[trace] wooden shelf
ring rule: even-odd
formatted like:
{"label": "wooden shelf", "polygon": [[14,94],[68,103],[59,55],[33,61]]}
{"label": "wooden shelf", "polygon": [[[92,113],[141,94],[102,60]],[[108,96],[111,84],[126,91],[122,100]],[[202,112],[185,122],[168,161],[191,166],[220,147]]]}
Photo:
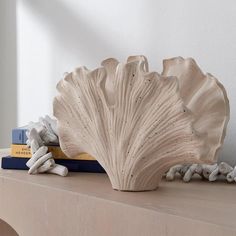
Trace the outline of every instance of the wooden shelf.
{"label": "wooden shelf", "polygon": [[205,235],[209,236],[236,235],[236,185],[221,181],[212,183],[196,179],[187,184],[179,180],[172,182],[163,181],[157,191],[135,193],[131,192],[120,192],[112,189],[106,174],[79,173],[70,173],[68,177],[61,177],[47,174],[35,175],[28,175],[26,171],[8,170],[0,169],[0,218],[13,227],[22,236],[53,235],[90,235],[94,236],[101,235],[166,235],[185,236]]}

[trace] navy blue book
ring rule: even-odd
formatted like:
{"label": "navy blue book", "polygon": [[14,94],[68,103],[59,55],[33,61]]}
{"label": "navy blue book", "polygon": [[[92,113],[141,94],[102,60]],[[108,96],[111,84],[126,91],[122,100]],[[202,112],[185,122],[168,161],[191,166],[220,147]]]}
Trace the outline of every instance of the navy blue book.
{"label": "navy blue book", "polygon": [[[95,160],[69,160],[61,159],[57,159],[54,161],[58,164],[60,164],[67,167],[69,171],[74,172],[82,172],[101,173],[105,173],[105,172],[101,165]],[[20,158],[8,156],[2,158],[2,169],[11,169],[26,170],[30,169],[26,166],[26,162],[30,159],[28,158]]]}

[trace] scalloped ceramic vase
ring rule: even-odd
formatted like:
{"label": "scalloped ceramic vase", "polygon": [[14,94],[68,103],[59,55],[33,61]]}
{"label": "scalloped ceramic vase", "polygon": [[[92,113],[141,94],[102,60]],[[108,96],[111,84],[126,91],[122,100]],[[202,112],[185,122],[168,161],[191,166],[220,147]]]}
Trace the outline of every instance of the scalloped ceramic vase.
{"label": "scalloped ceramic vase", "polygon": [[221,84],[210,74],[203,74],[193,59],[174,58],[164,61],[164,69],[162,75],[155,72],[149,72],[147,60],[144,56],[130,56],[126,63],[120,63],[115,59],[111,58],[102,62],[102,67],[91,71],[84,67],[77,68],[58,83],[57,88],[60,94],[54,100],[54,114],[58,121],[58,130],[61,148],[71,158],[82,152],[86,152],[95,157],[105,170],[114,189],[125,191],[138,191],[153,190],[157,188],[165,171],[175,164],[186,163],[214,162],[217,158],[217,153],[223,142],[229,117],[229,105],[225,90]]}

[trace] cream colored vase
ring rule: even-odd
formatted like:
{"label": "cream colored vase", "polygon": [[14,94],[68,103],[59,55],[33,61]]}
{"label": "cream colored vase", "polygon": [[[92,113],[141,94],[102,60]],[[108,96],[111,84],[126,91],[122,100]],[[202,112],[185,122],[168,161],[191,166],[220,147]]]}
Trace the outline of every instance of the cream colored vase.
{"label": "cream colored vase", "polygon": [[58,127],[60,144],[65,154],[72,158],[79,153],[86,152],[96,158],[103,167],[108,175],[114,189],[125,191],[143,191],[156,189],[165,171],[172,166],[179,163],[214,162],[217,158],[217,153],[223,142],[227,123],[229,118],[229,105],[225,90],[221,84],[209,74],[204,75],[192,59],[175,58],[164,61],[164,70],[161,76],[156,72],[149,72],[146,58],[142,56],[133,56],[128,58],[127,63],[120,63],[115,59],[108,59],[102,62],[102,67],[91,71],[84,67],[77,68],[74,72],[67,74],[65,78],[58,83],[57,88],[60,94],[54,100],[54,114],[58,121]]}

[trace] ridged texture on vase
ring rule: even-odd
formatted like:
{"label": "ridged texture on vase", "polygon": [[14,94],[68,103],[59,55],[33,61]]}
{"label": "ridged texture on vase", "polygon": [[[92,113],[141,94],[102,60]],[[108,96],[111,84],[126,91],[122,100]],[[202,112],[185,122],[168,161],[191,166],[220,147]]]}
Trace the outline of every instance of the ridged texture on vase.
{"label": "ridged texture on vase", "polygon": [[106,171],[110,179],[113,188],[126,191],[135,191],[152,190],[157,188],[163,174],[168,168],[178,163],[190,163],[199,161],[207,156],[208,151],[205,136],[200,134],[193,129],[194,116],[184,105],[179,92],[178,79],[174,77],[164,77],[155,72],[148,72],[146,57],[138,56],[129,58],[127,63],[123,64],[114,59],[108,59],[102,62],[102,67],[92,71],[84,67],[80,67],[68,75],[58,83],[57,88],[60,93],[54,100],[54,114],[58,120],[58,128],[60,143],[63,151],[71,158],[81,152],[86,152],[96,158]]}
{"label": "ridged texture on vase", "polygon": [[162,75],[167,76],[175,76],[179,79],[180,94],[187,108],[193,113],[196,120],[194,124],[194,127],[198,132],[207,134],[207,142],[210,150],[206,158],[213,161],[216,161],[218,157],[218,153],[223,143],[226,133],[226,129],[229,119],[229,103],[225,89],[221,83],[209,73],[204,74],[192,58],[185,59],[178,57],[170,59],[163,61],[164,69]]}

